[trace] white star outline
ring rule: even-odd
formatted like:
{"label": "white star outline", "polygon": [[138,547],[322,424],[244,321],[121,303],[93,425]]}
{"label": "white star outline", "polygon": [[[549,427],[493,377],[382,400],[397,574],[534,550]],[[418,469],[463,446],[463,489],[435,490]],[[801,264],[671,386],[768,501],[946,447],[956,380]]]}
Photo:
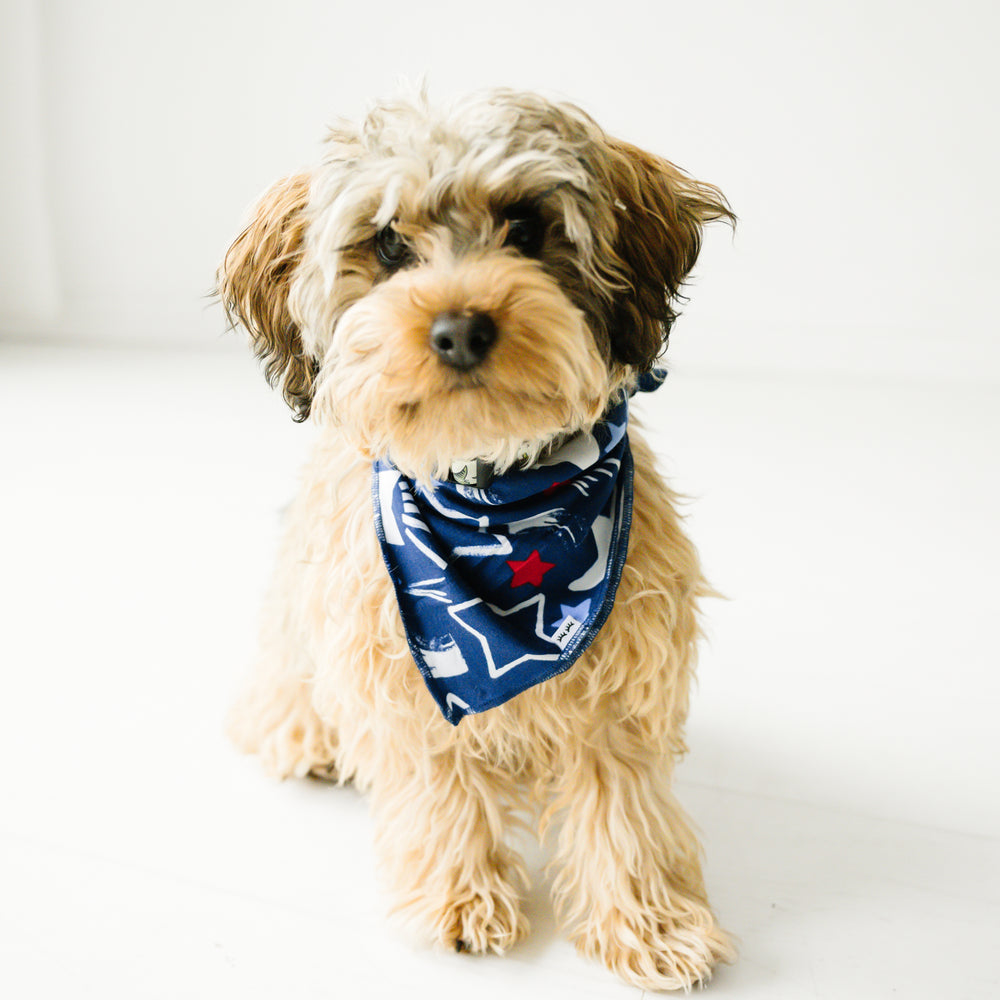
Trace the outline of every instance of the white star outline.
{"label": "white star outline", "polygon": [[560,652],[549,654],[525,654],[498,667],[495,662],[486,637],[459,616],[459,613],[471,607],[483,604],[496,614],[502,617],[509,616],[537,603],[535,634],[547,643],[558,646],[554,639],[543,632],[543,621],[545,605],[545,595],[540,593],[517,605],[506,610],[485,602],[480,598],[474,598],[448,608],[449,615],[480,642],[491,678],[495,679],[528,660],[545,661],[559,660]]}

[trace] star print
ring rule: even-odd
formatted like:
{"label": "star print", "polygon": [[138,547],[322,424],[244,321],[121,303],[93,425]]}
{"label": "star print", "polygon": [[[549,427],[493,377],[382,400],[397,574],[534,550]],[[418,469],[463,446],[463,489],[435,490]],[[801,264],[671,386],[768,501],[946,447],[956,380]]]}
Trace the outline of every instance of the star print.
{"label": "star print", "polygon": [[511,587],[515,588],[528,583],[536,587],[541,586],[543,575],[553,568],[555,564],[546,562],[541,559],[538,550],[534,550],[525,561],[506,561],[513,571],[513,576],[511,580]]}
{"label": "star print", "polygon": [[[559,645],[547,632],[544,624],[545,612],[545,595],[539,592],[512,608],[504,609],[485,603],[478,597],[448,608],[448,614],[480,644],[489,674],[492,679],[497,679],[511,670],[529,662],[550,662],[559,659],[558,651],[546,652],[541,651]],[[540,642],[533,647],[518,642],[510,649],[498,648],[496,660],[488,636],[495,633],[499,623],[488,620],[496,615],[513,634],[525,637],[533,633]],[[510,652],[522,653],[509,660],[505,658]],[[484,606],[489,613],[484,617],[483,612]],[[524,649],[532,650],[528,652],[520,652]]]}
{"label": "star print", "polygon": [[586,599],[579,604],[575,606],[560,604],[560,612],[562,617],[557,624],[557,628],[563,624],[568,616],[579,622],[585,622],[589,613],[591,605],[591,599]]}

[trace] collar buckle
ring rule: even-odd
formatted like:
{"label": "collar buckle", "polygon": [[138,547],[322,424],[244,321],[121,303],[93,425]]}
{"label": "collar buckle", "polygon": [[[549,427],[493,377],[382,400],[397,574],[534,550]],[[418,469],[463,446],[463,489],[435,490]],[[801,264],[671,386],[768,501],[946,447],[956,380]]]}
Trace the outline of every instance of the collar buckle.
{"label": "collar buckle", "polygon": [[488,488],[492,483],[495,477],[493,463],[477,459],[453,463],[449,471],[449,480],[457,484],[482,489]]}

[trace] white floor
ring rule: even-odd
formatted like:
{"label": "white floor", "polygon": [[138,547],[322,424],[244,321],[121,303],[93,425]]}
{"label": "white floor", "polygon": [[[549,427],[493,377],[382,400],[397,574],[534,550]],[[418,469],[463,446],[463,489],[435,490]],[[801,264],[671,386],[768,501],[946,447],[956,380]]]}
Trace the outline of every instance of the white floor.
{"label": "white floor", "polygon": [[[342,997],[638,997],[557,937],[542,883],[527,902],[535,933],[503,960],[423,951],[393,928],[374,874],[367,806],[353,791],[311,782],[274,784],[222,740],[219,720],[253,648],[256,613],[273,554],[280,509],[289,498],[310,431],[292,424],[243,354],[0,348],[0,790],[0,995],[13,998]],[[677,371],[644,411],[676,486],[692,496],[690,528],[726,601],[712,604],[680,795],[704,833],[711,893],[723,921],[741,941],[739,964],[720,970],[708,991],[716,997],[976,1000],[1000,996],[1000,661],[994,636],[1000,559],[1000,391],[988,384],[894,384],[819,378],[701,375]]]}

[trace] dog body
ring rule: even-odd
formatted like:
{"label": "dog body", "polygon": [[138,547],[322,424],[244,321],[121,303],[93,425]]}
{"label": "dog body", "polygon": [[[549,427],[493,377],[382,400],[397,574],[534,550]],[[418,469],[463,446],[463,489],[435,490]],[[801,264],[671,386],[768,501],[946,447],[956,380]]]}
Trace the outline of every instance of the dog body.
{"label": "dog body", "polygon": [[628,433],[634,465],[634,502],[627,554],[610,617],[571,667],[454,726],[444,718],[414,661],[373,521],[372,461],[389,458],[409,482],[431,491],[456,463],[472,460],[511,476],[594,427],[614,400],[625,397],[665,344],[679,287],[697,255],[702,223],[731,216],[721,195],[665,162],[608,137],[577,108],[510,91],[494,91],[437,114],[421,98],[380,104],[361,128],[334,128],[321,166],[280,182],[264,195],[220,270],[220,292],[300,419],[311,413],[321,429],[288,525],[264,619],[259,662],[230,722],[235,741],[280,776],[315,774],[355,783],[372,794],[380,860],[402,909],[439,942],[469,950],[504,952],[529,929],[519,903],[527,873],[503,834],[534,808],[541,831],[553,833],[554,899],[561,921],[577,946],[640,987],[687,989],[733,953],[705,898],[697,842],[670,789],[672,763],[681,752],[698,629],[697,600],[708,591],[668,490],[634,424]]}

